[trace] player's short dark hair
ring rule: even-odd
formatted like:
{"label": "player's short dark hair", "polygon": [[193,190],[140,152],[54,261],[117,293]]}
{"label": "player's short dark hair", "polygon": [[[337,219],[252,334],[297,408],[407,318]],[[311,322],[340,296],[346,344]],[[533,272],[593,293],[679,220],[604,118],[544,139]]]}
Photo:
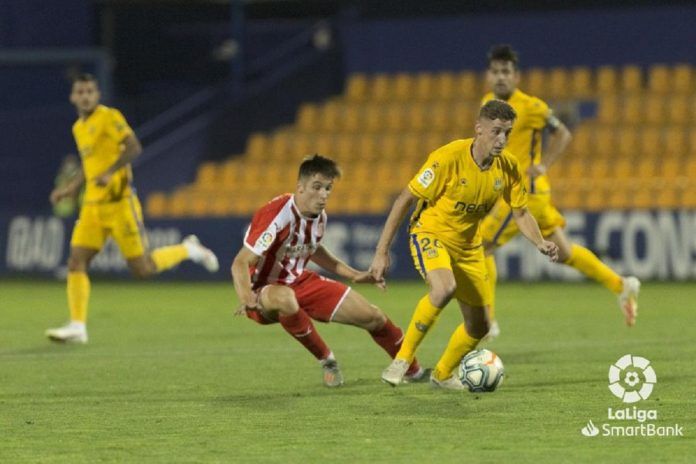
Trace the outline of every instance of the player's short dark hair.
{"label": "player's short dark hair", "polygon": [[305,158],[301,164],[299,170],[298,178],[300,179],[310,177],[316,174],[320,174],[331,179],[340,178],[341,174],[341,171],[336,162],[328,158],[318,154],[314,154]]}
{"label": "player's short dark hair", "polygon": [[491,47],[487,55],[488,59],[488,64],[489,68],[493,61],[500,61],[511,62],[516,70],[518,67],[518,56],[516,52],[510,45],[506,44],[499,44]]}
{"label": "player's short dark hair", "polygon": [[87,73],[79,73],[72,77],[72,84],[74,84],[78,82],[92,82],[98,85],[98,82],[96,78],[93,74]]}
{"label": "player's short dark hair", "polygon": [[489,101],[482,106],[479,113],[479,119],[484,118],[492,120],[498,119],[502,121],[514,121],[516,118],[516,113],[512,106],[504,101],[495,99]]}

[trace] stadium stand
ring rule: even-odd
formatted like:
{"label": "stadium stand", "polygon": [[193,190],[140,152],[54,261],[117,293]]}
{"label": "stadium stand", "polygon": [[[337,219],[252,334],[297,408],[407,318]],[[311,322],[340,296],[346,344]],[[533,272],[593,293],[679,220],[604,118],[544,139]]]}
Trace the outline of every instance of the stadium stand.
{"label": "stadium stand", "polygon": [[[431,150],[451,140],[470,135],[485,83],[483,73],[464,71],[434,73],[354,74],[349,77],[343,94],[319,103],[307,103],[300,106],[294,123],[269,133],[254,133],[249,137],[245,152],[220,163],[207,162],[200,166],[195,181],[171,193],[155,192],[147,198],[146,208],[149,217],[163,217],[248,215],[263,202],[269,184],[291,192],[295,178],[294,168],[301,157],[316,152],[333,156],[344,168],[345,176],[336,186],[331,207],[333,213],[383,214],[395,196]],[[574,139],[566,154],[552,169],[554,199],[561,208],[597,211],[609,208],[670,208],[695,205],[696,153],[696,100],[694,70],[689,64],[655,64],[646,69],[633,65],[614,67],[533,68],[523,73],[521,89],[550,101],[553,106],[580,116],[572,128]],[[580,108],[588,103],[595,111],[583,116]]]}

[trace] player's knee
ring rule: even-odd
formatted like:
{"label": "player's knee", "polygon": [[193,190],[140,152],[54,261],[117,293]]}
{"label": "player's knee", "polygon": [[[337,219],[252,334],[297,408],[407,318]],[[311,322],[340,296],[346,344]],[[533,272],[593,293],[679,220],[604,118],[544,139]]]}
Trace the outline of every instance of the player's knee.
{"label": "player's knee", "polygon": [[146,279],[152,277],[156,272],[154,266],[150,266],[147,262],[142,264],[129,266],[131,273],[135,278],[140,279]]}
{"label": "player's knee", "polygon": [[456,290],[456,283],[453,281],[438,284],[432,286],[430,293],[430,297],[431,303],[437,307],[442,308],[450,301],[454,294]]}
{"label": "player's knee", "polygon": [[87,261],[71,254],[68,259],[67,267],[69,272],[85,272],[87,268]]}
{"label": "player's knee", "polygon": [[271,310],[275,310],[282,314],[287,315],[294,314],[300,309],[293,291],[289,288],[280,286],[274,288],[272,292],[268,292],[264,302],[262,302],[264,308]]}
{"label": "player's knee", "polygon": [[370,305],[371,310],[370,317],[366,324],[365,324],[364,328],[370,332],[381,329],[387,323],[387,318],[385,314],[377,307],[373,305]]}

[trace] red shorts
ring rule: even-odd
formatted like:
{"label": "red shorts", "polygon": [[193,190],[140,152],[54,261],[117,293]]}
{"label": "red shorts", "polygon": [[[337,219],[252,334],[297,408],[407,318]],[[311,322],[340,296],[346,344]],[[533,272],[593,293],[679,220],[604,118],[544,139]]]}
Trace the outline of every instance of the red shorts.
{"label": "red shorts", "polygon": [[[294,292],[300,308],[306,312],[312,319],[323,322],[330,322],[333,318],[334,314],[349,292],[351,288],[342,283],[319,275],[311,271],[305,271],[296,281],[288,285]],[[272,324],[278,322],[277,318],[272,318],[262,311],[247,311],[247,316],[261,324]],[[259,294],[265,286],[257,290]]]}

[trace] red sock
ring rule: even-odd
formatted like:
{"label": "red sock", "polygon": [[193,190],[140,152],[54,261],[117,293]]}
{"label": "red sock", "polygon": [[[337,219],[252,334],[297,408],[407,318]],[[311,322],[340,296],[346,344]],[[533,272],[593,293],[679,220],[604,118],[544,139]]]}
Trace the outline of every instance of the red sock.
{"label": "red sock", "polygon": [[[369,333],[377,344],[383,348],[389,355],[393,359],[399,351],[403,340],[403,333],[400,328],[396,326],[387,318],[386,323],[381,328]],[[420,367],[415,357],[407,372],[407,376],[418,371]]]}
{"label": "red sock", "polygon": [[329,349],[314,327],[312,321],[301,308],[297,313],[289,316],[280,315],[279,321],[283,328],[298,341],[319,360],[325,359],[330,353]]}

